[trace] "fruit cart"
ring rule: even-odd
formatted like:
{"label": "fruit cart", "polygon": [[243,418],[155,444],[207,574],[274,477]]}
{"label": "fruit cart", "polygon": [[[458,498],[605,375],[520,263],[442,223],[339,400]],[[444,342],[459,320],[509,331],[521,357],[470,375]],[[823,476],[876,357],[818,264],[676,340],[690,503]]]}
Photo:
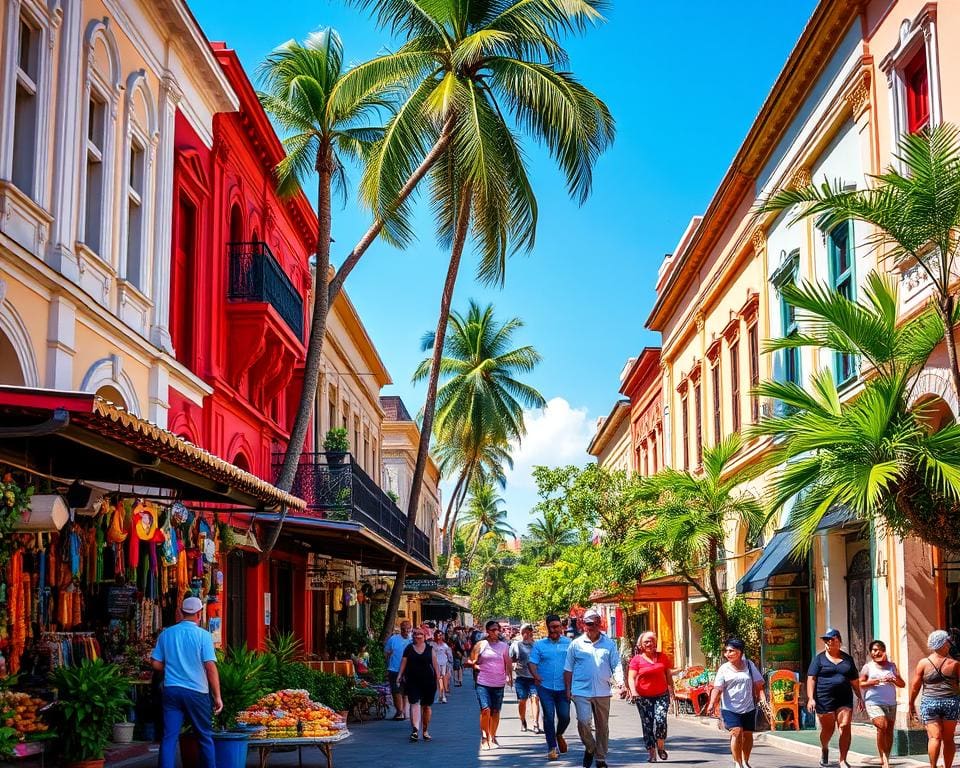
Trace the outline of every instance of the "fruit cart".
{"label": "fruit cart", "polygon": [[258,738],[250,739],[248,743],[249,748],[258,750],[260,768],[266,768],[270,753],[278,748],[285,751],[289,748],[296,748],[298,755],[298,767],[303,768],[303,758],[302,751],[304,747],[317,747],[326,759],[327,768],[333,768],[332,748],[334,744],[344,740],[350,736],[349,732],[343,730],[340,734],[333,736],[320,737],[284,738]]}

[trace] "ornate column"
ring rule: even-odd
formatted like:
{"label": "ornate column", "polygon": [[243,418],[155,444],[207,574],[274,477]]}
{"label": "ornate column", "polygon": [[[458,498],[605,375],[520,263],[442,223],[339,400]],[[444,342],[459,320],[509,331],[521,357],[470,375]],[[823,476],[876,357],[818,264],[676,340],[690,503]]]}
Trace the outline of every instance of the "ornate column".
{"label": "ornate column", "polygon": [[173,75],[165,74],[161,81],[158,116],[159,140],[157,147],[154,230],[154,267],[152,279],[153,314],[150,335],[151,342],[162,350],[172,353],[173,349],[169,329],[170,305],[170,279],[171,267],[174,146],[175,119],[177,106],[183,94]]}

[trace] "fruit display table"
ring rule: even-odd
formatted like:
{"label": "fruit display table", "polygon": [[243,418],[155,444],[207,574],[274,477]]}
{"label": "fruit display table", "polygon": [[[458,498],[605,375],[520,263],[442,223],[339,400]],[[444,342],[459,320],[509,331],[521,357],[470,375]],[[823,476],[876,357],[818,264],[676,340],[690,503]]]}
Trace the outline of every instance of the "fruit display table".
{"label": "fruit display table", "polygon": [[298,753],[298,767],[303,768],[302,748],[307,747],[317,747],[326,759],[327,768],[333,768],[332,748],[334,744],[344,740],[350,736],[349,732],[345,731],[336,736],[318,737],[288,738],[275,738],[253,739],[249,740],[248,745],[251,749],[257,749],[259,753],[259,768],[266,768],[271,752],[278,749],[295,748]]}

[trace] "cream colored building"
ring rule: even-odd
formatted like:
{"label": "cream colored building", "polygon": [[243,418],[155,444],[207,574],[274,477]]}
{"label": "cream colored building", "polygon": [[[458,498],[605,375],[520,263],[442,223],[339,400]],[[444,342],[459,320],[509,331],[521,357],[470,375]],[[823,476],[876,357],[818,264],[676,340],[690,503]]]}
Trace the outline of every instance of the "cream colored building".
{"label": "cream colored building", "polygon": [[587,448],[587,453],[596,458],[599,466],[615,471],[632,472],[634,469],[632,459],[634,455],[630,425],[630,401],[621,399],[616,402],[608,415],[597,420],[596,431]]}

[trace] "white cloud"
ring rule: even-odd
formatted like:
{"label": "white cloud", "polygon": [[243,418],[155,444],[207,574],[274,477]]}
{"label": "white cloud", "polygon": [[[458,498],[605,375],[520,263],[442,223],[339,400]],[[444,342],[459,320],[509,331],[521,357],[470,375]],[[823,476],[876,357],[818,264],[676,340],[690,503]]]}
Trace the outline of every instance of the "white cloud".
{"label": "white cloud", "polygon": [[[504,499],[509,521],[519,535],[524,533],[532,518],[530,511],[537,502],[536,485],[532,477],[533,467],[539,465],[555,467],[570,464],[581,466],[593,460],[585,451],[595,431],[595,421],[589,418],[587,408],[574,408],[562,396],[549,400],[545,409],[525,411],[527,433],[520,444],[513,444],[511,452],[514,460],[514,469],[507,471],[507,488],[501,494]],[[445,481],[442,485],[445,507],[454,483]]]}

